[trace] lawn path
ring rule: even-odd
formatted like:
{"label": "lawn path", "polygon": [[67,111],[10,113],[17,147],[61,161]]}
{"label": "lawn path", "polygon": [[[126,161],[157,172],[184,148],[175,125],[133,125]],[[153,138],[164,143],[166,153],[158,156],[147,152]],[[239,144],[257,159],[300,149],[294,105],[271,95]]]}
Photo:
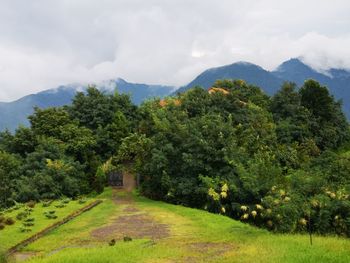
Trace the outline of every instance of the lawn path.
{"label": "lawn path", "polygon": [[112,224],[96,229],[91,232],[92,238],[103,241],[118,240],[124,239],[124,237],[136,238],[140,239],[145,238],[153,240],[164,238],[169,236],[169,225],[157,222],[149,213],[135,206],[135,202],[130,191],[127,191],[119,189],[114,189],[113,194],[113,200],[116,205],[121,207],[121,212],[119,212],[117,217]]}
{"label": "lawn path", "polygon": [[[102,198],[104,203],[55,230],[26,248],[26,255],[37,254],[29,263],[83,263],[87,262],[98,263],[130,263],[134,262],[155,263],[175,263],[185,262],[194,263],[198,262],[243,263],[258,262],[262,263],[279,262],[304,263],[337,262],[348,263],[350,258],[349,241],[342,238],[314,236],[314,245],[310,247],[308,235],[290,235],[274,234],[231,219],[225,216],[212,214],[202,210],[193,209],[151,200],[136,194],[131,188],[126,189],[107,188]],[[125,242],[124,237],[132,238],[131,242]]]}

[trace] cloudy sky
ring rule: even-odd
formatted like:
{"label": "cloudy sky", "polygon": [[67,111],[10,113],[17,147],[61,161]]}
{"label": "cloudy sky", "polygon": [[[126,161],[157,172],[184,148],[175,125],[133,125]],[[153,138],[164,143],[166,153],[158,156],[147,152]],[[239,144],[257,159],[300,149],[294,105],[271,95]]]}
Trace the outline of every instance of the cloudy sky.
{"label": "cloudy sky", "polygon": [[330,67],[341,67],[350,68],[350,0],[295,0],[291,1],[269,0],[129,0],[0,0],[0,101],[10,101],[27,94],[69,83],[84,82],[96,82],[107,79],[122,77],[129,81],[155,84],[184,85],[204,69],[240,61],[249,61],[260,65],[267,69],[273,69],[281,62],[291,57],[303,56],[306,62],[319,69]]}

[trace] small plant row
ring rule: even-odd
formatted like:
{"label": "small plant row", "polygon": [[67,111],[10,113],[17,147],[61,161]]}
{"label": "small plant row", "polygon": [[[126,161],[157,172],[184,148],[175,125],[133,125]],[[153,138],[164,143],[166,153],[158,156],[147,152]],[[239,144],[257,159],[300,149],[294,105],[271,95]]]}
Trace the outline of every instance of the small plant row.
{"label": "small plant row", "polygon": [[[0,230],[4,229],[6,225],[15,225],[15,220],[11,217],[5,217],[4,213],[10,213],[14,211],[18,210],[24,207],[23,211],[20,211],[16,216],[17,221],[22,221],[22,226],[19,228],[20,232],[30,232],[32,231],[31,227],[35,226],[34,225],[35,218],[29,217],[33,211],[37,203],[34,201],[30,201],[24,204],[16,203],[16,205],[0,213]],[[56,210],[44,211],[44,216],[48,219],[57,219]],[[54,206],[57,208],[63,208],[72,200],[68,198],[67,198],[61,200],[61,202]],[[42,207],[50,207],[55,200],[46,200],[42,202]],[[77,200],[78,204],[83,204],[87,202],[86,198],[82,197]]]}
{"label": "small plant row", "polygon": [[6,225],[12,225],[16,222],[15,221],[14,219],[10,217],[6,217],[2,215],[0,215],[0,230],[3,230],[4,229]]}
{"label": "small plant row", "polygon": [[[97,200],[83,207],[76,211],[59,221],[49,226],[37,233],[36,233],[32,236],[22,241],[8,250],[7,253],[8,256],[12,254],[29,244],[43,236],[54,229],[64,224],[83,213],[93,208],[103,202],[101,200]],[[55,211],[53,210],[51,210],[43,213],[48,218],[55,215]]]}

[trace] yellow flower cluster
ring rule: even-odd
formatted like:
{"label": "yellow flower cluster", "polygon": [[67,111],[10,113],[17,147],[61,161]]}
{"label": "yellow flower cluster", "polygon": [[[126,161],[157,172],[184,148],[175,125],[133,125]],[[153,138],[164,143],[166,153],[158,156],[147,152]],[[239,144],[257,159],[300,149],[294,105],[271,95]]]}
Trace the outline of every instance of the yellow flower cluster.
{"label": "yellow flower cluster", "polygon": [[221,192],[220,194],[221,198],[226,198],[227,196],[227,192]]}
{"label": "yellow flower cluster", "polygon": [[213,188],[209,188],[208,193],[209,196],[212,197],[213,200],[215,201],[219,201],[220,197],[220,196]]}
{"label": "yellow flower cluster", "polygon": [[259,204],[256,204],[257,211],[258,210],[263,210],[263,206]]}
{"label": "yellow flower cluster", "polygon": [[257,211],[253,210],[251,213],[254,218],[257,216]]}
{"label": "yellow flower cluster", "polygon": [[310,201],[312,207],[315,208],[319,207],[320,205],[319,201],[315,199],[314,199]]}
{"label": "yellow flower cluster", "polygon": [[242,211],[247,211],[248,209],[248,207],[243,205],[243,206],[240,207]]}
{"label": "yellow flower cluster", "polygon": [[247,213],[246,213],[242,215],[241,218],[243,220],[247,220],[249,218],[249,214]]}
{"label": "yellow flower cluster", "polygon": [[48,168],[53,168],[51,169],[59,170],[63,168],[64,167],[64,163],[60,160],[56,160],[46,159],[46,164]]}
{"label": "yellow flower cluster", "polygon": [[304,226],[306,226],[307,222],[308,222],[305,218],[301,218],[299,221],[299,225],[300,224]]}
{"label": "yellow flower cluster", "polygon": [[221,194],[220,192],[221,198],[223,198],[223,199],[227,197],[228,187],[228,186],[225,182],[221,188]]}

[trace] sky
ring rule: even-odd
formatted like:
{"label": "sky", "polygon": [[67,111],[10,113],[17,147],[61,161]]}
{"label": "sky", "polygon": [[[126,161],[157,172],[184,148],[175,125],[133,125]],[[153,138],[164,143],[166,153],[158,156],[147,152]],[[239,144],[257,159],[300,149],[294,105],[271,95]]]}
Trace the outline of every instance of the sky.
{"label": "sky", "polygon": [[346,0],[240,0],[44,0],[0,0],[0,101],[11,101],[28,94],[70,83],[90,83],[120,77],[131,82],[180,86],[186,84],[205,69],[241,61],[246,61],[257,64],[271,71],[282,62],[293,57],[302,57],[306,63],[319,70],[335,67],[350,69],[350,1]]}

